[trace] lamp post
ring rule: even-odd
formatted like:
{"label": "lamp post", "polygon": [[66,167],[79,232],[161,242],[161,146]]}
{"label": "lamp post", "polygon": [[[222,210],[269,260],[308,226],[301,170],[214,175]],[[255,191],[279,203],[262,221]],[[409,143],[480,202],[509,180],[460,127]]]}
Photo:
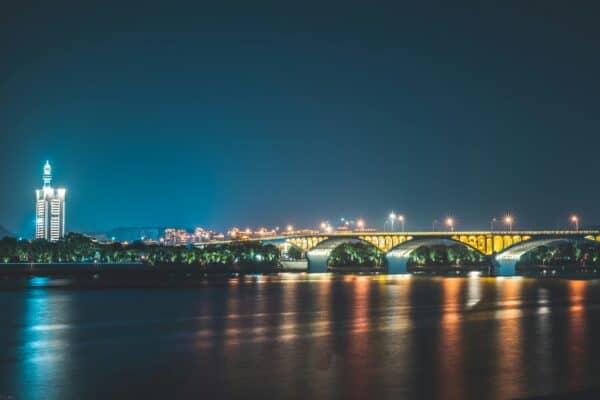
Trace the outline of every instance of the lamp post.
{"label": "lamp post", "polygon": [[576,231],[579,231],[579,217],[577,215],[573,215],[572,217],[571,215],[571,222],[573,222]]}
{"label": "lamp post", "polygon": [[396,214],[393,212],[391,213],[390,213],[389,217],[391,225],[391,230],[393,233],[394,229],[394,222],[396,218]]}
{"label": "lamp post", "polygon": [[450,217],[446,219],[446,224],[450,229],[450,231],[454,232],[454,226],[455,222],[453,218],[451,217]]}
{"label": "lamp post", "polygon": [[404,215],[399,215],[398,218],[399,222],[400,220],[402,232],[405,232],[405,219]]}
{"label": "lamp post", "polygon": [[364,225],[364,220],[360,219],[358,219],[356,223],[356,227],[360,230],[362,230],[363,229],[365,224]]}
{"label": "lamp post", "polygon": [[493,232],[494,227],[494,223],[498,220],[496,218],[492,218],[492,220],[490,222],[490,232]]}
{"label": "lamp post", "polygon": [[512,216],[511,215],[507,215],[504,220],[505,224],[508,225],[509,228],[509,232],[512,232],[512,229],[514,220]]}
{"label": "lamp post", "polygon": [[436,230],[436,226],[438,222],[438,220],[436,219],[434,219],[432,225],[432,231],[435,232]]}

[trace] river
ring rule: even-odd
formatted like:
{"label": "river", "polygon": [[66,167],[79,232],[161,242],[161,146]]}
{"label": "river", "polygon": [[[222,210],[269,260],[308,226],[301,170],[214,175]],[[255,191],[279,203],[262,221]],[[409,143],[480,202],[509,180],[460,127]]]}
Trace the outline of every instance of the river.
{"label": "river", "polygon": [[376,276],[282,274],[275,276],[249,276],[219,281],[207,281],[193,288],[79,288],[38,286],[0,291],[0,399],[99,399],[142,398],[146,399],[205,398],[337,398],[344,399],[389,398],[494,399],[530,397],[554,394],[592,396],[600,394],[599,387],[594,385],[600,373],[600,281],[505,278],[435,278]]}

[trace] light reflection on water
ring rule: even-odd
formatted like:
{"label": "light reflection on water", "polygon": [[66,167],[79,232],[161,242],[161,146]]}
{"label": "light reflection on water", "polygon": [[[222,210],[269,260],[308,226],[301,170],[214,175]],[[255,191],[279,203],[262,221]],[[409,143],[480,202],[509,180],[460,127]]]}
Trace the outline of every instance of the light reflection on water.
{"label": "light reflection on water", "polygon": [[22,399],[116,398],[257,397],[317,398],[420,397],[447,399],[478,398],[511,398],[592,389],[600,361],[600,285],[595,281],[576,281],[478,278],[437,278],[284,274],[278,276],[242,277],[186,289],[124,289],[96,290],[32,288],[28,290],[0,292],[0,299],[5,308],[0,335],[0,394]]}
{"label": "light reflection on water", "polygon": [[498,328],[496,334],[496,355],[498,363],[499,384],[496,388],[498,397],[505,396],[503,397],[514,398],[524,391],[525,377],[523,369],[522,350],[523,350],[522,321],[523,311],[521,307],[522,291],[523,284],[521,280],[508,279],[497,282],[500,308],[496,312],[496,316],[498,323]]}
{"label": "light reflection on water", "polygon": [[[438,365],[440,380],[440,398],[454,398],[458,399],[463,397],[462,389],[464,385],[462,381],[463,356],[462,351],[462,327],[460,323],[461,316],[460,312],[461,294],[462,287],[465,282],[463,279],[445,279],[442,284],[443,290],[443,301],[444,307],[440,323],[439,344],[438,353],[440,357]],[[469,286],[473,285],[480,280],[472,278],[469,281]]]}
{"label": "light reflection on water", "polygon": [[585,369],[587,353],[588,341],[586,329],[585,300],[587,286],[587,282],[581,281],[568,281],[569,305],[570,303],[567,321],[568,328],[565,346],[567,347],[568,361],[568,387],[572,390],[582,386],[585,382]]}
{"label": "light reflection on water", "polygon": [[[59,386],[68,384],[69,358],[69,325],[60,321],[69,320],[71,296],[49,293],[48,289],[31,289],[25,301],[25,305],[22,328],[20,330],[20,345],[17,350],[18,368],[16,381],[18,398],[37,398],[42,390],[46,399],[61,399]],[[37,284],[41,284],[38,280]]]}

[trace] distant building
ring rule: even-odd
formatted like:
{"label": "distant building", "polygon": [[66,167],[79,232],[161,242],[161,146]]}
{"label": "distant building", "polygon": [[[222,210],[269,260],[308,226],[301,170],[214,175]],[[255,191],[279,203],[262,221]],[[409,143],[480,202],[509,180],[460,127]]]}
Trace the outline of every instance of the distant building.
{"label": "distant building", "polygon": [[223,240],[225,236],[221,233],[210,230],[206,230],[200,227],[196,227],[192,235],[192,243],[195,244],[213,241],[218,240]]}
{"label": "distant building", "polygon": [[164,235],[165,228],[159,227],[120,227],[111,230],[106,233],[108,239],[112,241],[127,242],[129,243],[137,241],[145,241],[158,242],[160,238]]}
{"label": "distant building", "polygon": [[192,235],[185,230],[186,229],[166,228],[165,233],[163,241],[164,244],[172,246],[189,245],[192,241]]}
{"label": "distant building", "polygon": [[12,234],[6,229],[2,226],[0,224],[0,239],[4,238],[5,237],[14,237],[14,235]]}
{"label": "distant building", "polygon": [[43,188],[36,190],[36,224],[35,239],[45,239],[51,241],[56,241],[64,237],[65,233],[65,203],[66,189],[62,188],[52,188],[52,173],[50,164],[47,160],[43,170]]}
{"label": "distant building", "polygon": [[242,230],[236,227],[230,229],[227,233],[228,237],[233,240],[246,240],[256,238],[260,238],[276,236],[278,234],[279,228],[272,229],[268,229],[263,227],[255,231],[253,231],[248,228],[246,230]]}
{"label": "distant building", "polygon": [[85,232],[84,235],[95,241],[103,243],[108,243],[112,241],[110,237],[108,236],[106,232]]}

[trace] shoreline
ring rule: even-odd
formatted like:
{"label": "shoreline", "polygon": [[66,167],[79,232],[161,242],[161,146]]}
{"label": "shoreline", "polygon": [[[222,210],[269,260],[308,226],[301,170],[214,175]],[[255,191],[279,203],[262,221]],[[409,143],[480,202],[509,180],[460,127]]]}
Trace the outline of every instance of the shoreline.
{"label": "shoreline", "polygon": [[[200,287],[215,284],[227,284],[233,280],[246,280],[250,279],[261,280],[286,274],[312,276],[306,270],[288,269],[272,265],[252,269],[248,266],[214,265],[207,268],[196,265],[172,264],[153,266],[141,263],[100,264],[94,263],[45,264],[25,263],[15,263],[13,264],[0,264],[0,290],[17,290],[43,287],[52,288],[185,288]],[[479,278],[504,279],[507,277],[497,277],[474,270],[453,270],[449,274],[444,267],[439,271],[430,270],[402,275],[387,274],[385,268],[354,267],[353,266],[331,268],[327,275],[333,277],[350,276],[411,277],[427,279],[432,278],[463,278],[470,277]],[[540,280],[589,280],[600,279],[600,273],[593,271],[567,271],[563,270],[558,273],[552,274],[537,272],[530,270],[513,277]]]}

